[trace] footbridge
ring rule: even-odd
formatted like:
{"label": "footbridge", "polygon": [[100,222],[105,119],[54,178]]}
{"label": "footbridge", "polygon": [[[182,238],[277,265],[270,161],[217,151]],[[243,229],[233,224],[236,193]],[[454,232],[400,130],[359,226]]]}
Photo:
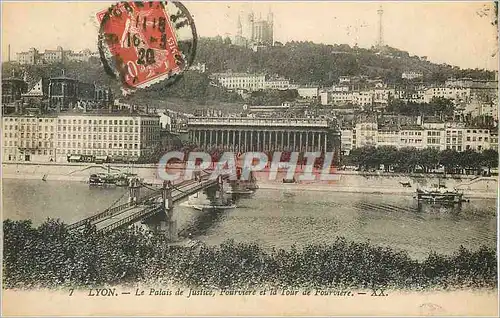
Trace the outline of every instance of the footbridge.
{"label": "footbridge", "polygon": [[[186,180],[176,183],[165,181],[162,188],[154,188],[145,184],[138,179],[131,179],[129,183],[129,198],[128,202],[117,206],[111,207],[101,212],[81,220],[68,226],[68,230],[76,230],[89,225],[94,226],[97,232],[102,233],[107,233],[134,224],[134,223],[148,219],[156,218],[156,225],[158,231],[167,232],[171,240],[177,240],[177,227],[173,212],[173,208],[175,204],[191,195],[195,194],[205,189],[212,188],[222,191],[223,182],[230,180],[234,180],[234,175],[230,174],[220,175],[216,178],[212,178],[209,172],[203,171],[193,180]],[[150,192],[142,196],[140,194],[140,188],[148,188]]]}

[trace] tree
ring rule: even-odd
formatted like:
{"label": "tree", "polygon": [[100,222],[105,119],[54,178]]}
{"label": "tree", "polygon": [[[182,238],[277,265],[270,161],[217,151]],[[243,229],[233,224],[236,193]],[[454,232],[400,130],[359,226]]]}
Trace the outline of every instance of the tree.
{"label": "tree", "polygon": [[372,146],[366,146],[358,148],[352,150],[349,156],[352,160],[352,161],[355,165],[359,166],[360,170],[367,170],[372,167],[376,166],[377,159],[375,158],[376,148]]}
{"label": "tree", "polygon": [[462,152],[458,152],[457,160],[457,164],[460,168],[465,169],[472,169],[476,171],[478,171],[481,165],[482,158],[481,154],[477,152],[470,149],[467,150]]}
{"label": "tree", "polygon": [[394,166],[397,161],[397,156],[398,150],[393,146],[383,146],[376,148],[376,150],[375,155],[377,159],[375,160],[378,165],[383,164],[384,166],[384,171],[389,172],[393,166]]}
{"label": "tree", "polygon": [[447,149],[440,152],[439,159],[439,164],[444,166],[445,168],[445,172],[449,173],[453,173],[457,167],[459,162],[458,159],[459,156],[457,151],[455,150]]}
{"label": "tree", "polygon": [[430,148],[426,148],[424,149],[419,151],[418,153],[417,160],[419,165],[423,168],[424,172],[429,172],[430,169],[435,169],[436,167],[439,163],[439,150]]}
{"label": "tree", "polygon": [[430,102],[431,107],[436,113],[446,115],[452,115],[454,111],[455,107],[453,102],[449,99],[442,97],[433,97]]}
{"label": "tree", "polygon": [[498,167],[499,160],[499,156],[498,151],[497,151],[493,149],[486,149],[488,150],[484,150],[481,154],[481,164],[486,167],[488,168],[488,174],[491,174],[491,168],[496,167]]}
{"label": "tree", "polygon": [[399,150],[397,154],[397,161],[396,161],[400,170],[406,172],[414,172],[416,165],[418,165],[419,159],[418,161],[417,149],[413,147],[404,147]]}

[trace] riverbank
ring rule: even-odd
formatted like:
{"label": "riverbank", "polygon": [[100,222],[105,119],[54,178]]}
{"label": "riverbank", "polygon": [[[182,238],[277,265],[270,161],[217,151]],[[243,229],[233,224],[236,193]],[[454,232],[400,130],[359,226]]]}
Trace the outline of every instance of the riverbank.
{"label": "riverbank", "polygon": [[[450,175],[446,176],[433,174],[412,174],[373,172],[341,171],[334,171],[331,176],[334,180],[320,180],[320,171],[314,171],[315,180],[311,181],[300,180],[300,176],[305,172],[299,167],[296,171],[296,183],[283,183],[283,179],[287,178],[286,171],[279,171],[274,178],[270,178],[271,174],[268,169],[254,173],[261,189],[275,189],[291,191],[353,192],[360,193],[383,194],[414,195],[416,188],[441,184],[450,189],[461,189],[468,198],[497,198],[498,180],[494,177],[482,177],[467,175]],[[153,184],[160,184],[164,181],[160,177],[156,165],[151,164],[135,165],[114,164],[106,165],[75,163],[2,163],[2,178],[11,179],[39,180],[43,178],[47,181],[63,181],[86,182],[91,174],[106,172],[129,172],[134,173],[143,178],[145,182]],[[182,164],[168,166],[169,172],[182,174],[185,170]]]}

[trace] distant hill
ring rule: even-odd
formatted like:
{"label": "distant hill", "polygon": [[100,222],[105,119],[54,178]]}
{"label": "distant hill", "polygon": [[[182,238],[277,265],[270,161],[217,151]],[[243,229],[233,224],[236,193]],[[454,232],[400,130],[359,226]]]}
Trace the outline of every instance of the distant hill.
{"label": "distant hill", "polygon": [[221,72],[229,69],[235,71],[264,72],[270,74],[278,74],[301,84],[315,83],[321,85],[328,86],[337,81],[339,76],[348,75],[365,75],[371,77],[380,77],[390,83],[397,84],[402,82],[401,75],[403,71],[412,71],[423,72],[425,82],[443,82],[450,77],[470,77],[480,79],[494,79],[494,72],[476,69],[463,69],[445,64],[437,64],[427,61],[425,57],[412,56],[407,52],[389,47],[383,48],[383,53],[379,53],[376,49],[366,49],[354,47],[345,44],[337,45],[318,44],[311,42],[289,42],[283,45],[271,47],[255,52],[250,49],[229,44],[228,40],[221,37],[201,38],[198,46],[197,61],[205,63],[210,72]]}

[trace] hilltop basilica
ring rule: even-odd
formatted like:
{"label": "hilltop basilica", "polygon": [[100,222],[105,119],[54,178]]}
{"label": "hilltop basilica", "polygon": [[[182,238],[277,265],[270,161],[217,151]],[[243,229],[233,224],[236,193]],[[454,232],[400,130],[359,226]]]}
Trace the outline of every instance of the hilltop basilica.
{"label": "hilltop basilica", "polygon": [[256,49],[254,48],[269,46],[273,46],[273,14],[270,10],[267,16],[267,20],[262,19],[259,15],[259,19],[255,19],[253,12],[249,13],[246,19],[242,25],[241,16],[238,16],[237,29],[237,34],[234,39],[234,44],[237,45]]}

